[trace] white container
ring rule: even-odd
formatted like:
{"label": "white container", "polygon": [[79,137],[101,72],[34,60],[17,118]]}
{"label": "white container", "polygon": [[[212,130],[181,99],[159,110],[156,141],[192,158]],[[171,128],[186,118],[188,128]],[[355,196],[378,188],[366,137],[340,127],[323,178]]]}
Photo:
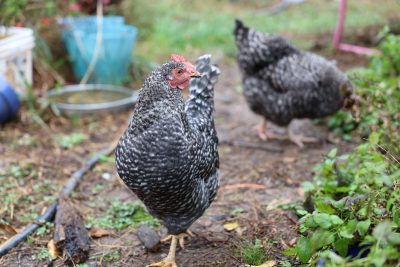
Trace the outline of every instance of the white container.
{"label": "white container", "polygon": [[0,72],[19,94],[26,96],[27,94],[27,87],[32,85],[32,50],[35,45],[33,30],[28,28],[6,27],[0,26]]}

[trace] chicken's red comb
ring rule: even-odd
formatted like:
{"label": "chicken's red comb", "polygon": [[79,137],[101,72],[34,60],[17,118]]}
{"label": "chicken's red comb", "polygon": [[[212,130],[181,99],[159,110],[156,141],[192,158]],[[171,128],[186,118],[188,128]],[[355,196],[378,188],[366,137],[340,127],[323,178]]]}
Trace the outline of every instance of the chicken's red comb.
{"label": "chicken's red comb", "polygon": [[186,62],[186,61],[183,57],[176,54],[172,54],[170,58],[171,60],[176,62],[178,63],[185,64]]}

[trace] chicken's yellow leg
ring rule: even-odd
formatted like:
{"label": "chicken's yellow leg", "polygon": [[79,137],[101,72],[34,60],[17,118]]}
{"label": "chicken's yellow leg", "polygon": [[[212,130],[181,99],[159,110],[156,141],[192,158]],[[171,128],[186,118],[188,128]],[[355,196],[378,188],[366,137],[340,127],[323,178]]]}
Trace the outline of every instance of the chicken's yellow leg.
{"label": "chicken's yellow leg", "polygon": [[[177,236],[179,243],[180,246],[183,250],[184,248],[184,238],[188,236],[194,237],[194,235],[192,231],[188,230],[187,229],[186,233],[182,233],[177,235]],[[162,239],[161,242],[166,242],[172,239],[173,235],[168,235],[168,236]]]}
{"label": "chicken's yellow leg", "polygon": [[178,239],[178,237],[174,235],[171,235],[171,245],[169,251],[169,252],[166,258],[160,262],[150,264],[145,267],[177,267],[177,265],[175,261],[176,248]]}

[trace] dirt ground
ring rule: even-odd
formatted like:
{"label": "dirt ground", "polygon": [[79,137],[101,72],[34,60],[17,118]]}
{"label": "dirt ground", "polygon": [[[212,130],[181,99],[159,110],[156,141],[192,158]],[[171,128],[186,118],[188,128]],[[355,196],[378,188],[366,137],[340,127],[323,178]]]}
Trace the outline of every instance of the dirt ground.
{"label": "dirt ground", "polygon": [[[241,251],[243,241],[259,239],[267,250],[268,259],[278,261],[287,259],[282,254],[282,250],[294,245],[298,235],[295,215],[277,208],[282,204],[302,200],[304,195],[300,187],[301,182],[312,180],[312,167],[322,160],[324,154],[334,147],[338,147],[340,154],[349,151],[355,144],[343,142],[335,144],[328,141],[329,133],[325,127],[315,125],[306,120],[296,121],[295,126],[305,133],[319,138],[321,142],[306,145],[302,150],[287,141],[260,141],[250,129],[261,120],[249,110],[241,94],[239,73],[235,64],[221,64],[222,75],[215,91],[216,110],[215,119],[221,145],[219,147],[221,189],[215,201],[202,218],[190,228],[196,235],[187,241],[186,248],[177,252],[177,263],[181,266],[243,266]],[[36,196],[31,187],[43,180],[49,180],[45,191],[48,196],[56,196],[58,191],[70,176],[89,156],[110,144],[124,130],[131,111],[88,117],[77,121],[54,116],[50,121],[48,130],[38,126],[33,126],[27,120],[27,110],[23,110],[18,121],[5,125],[0,132],[0,169],[10,165],[23,166],[30,164],[36,171],[36,176],[24,177],[24,186],[19,186],[20,197],[28,195]],[[82,179],[72,196],[74,205],[86,220],[89,217],[100,218],[108,211],[111,202],[117,199],[122,203],[135,202],[137,198],[121,184],[117,176],[113,162],[106,161],[98,165]],[[111,235],[91,240],[90,257],[86,264],[90,266],[140,266],[157,261],[164,257],[168,251],[168,244],[162,244],[157,252],[148,252],[139,240],[135,228],[129,227],[120,231],[113,231]],[[53,233],[53,228],[42,236],[32,235],[29,242],[24,242],[0,259],[0,266],[64,266],[63,258],[53,261],[33,259],[41,249],[45,248]],[[15,218],[27,212],[41,213],[43,209],[49,206],[51,200],[43,198],[40,202],[29,205],[27,210],[15,204],[12,215],[1,209],[1,217],[18,229],[27,224]],[[87,139],[80,145],[68,150],[60,149],[53,140],[53,135],[71,133],[77,131],[84,133]],[[366,64],[365,58],[347,54],[328,55],[337,60],[340,67],[345,69]],[[228,231],[223,228],[226,223],[237,223],[236,229]],[[253,184],[248,188],[237,188],[237,184]],[[252,188],[255,184],[262,188]],[[283,130],[272,126],[277,131]]]}

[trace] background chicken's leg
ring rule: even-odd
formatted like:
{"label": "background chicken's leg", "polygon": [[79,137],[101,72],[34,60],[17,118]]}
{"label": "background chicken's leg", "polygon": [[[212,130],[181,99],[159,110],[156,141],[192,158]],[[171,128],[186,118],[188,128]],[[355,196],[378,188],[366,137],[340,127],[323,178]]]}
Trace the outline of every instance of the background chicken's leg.
{"label": "background chicken's leg", "polygon": [[318,139],[313,137],[308,137],[301,134],[296,134],[291,126],[290,124],[288,127],[288,132],[289,140],[291,141],[301,148],[305,147],[303,143],[314,143],[318,142]]}
{"label": "background chicken's leg", "polygon": [[265,141],[268,139],[284,140],[288,138],[287,137],[276,134],[270,131],[267,131],[267,122],[264,118],[261,123],[255,126],[253,129],[257,134],[261,140]]}

